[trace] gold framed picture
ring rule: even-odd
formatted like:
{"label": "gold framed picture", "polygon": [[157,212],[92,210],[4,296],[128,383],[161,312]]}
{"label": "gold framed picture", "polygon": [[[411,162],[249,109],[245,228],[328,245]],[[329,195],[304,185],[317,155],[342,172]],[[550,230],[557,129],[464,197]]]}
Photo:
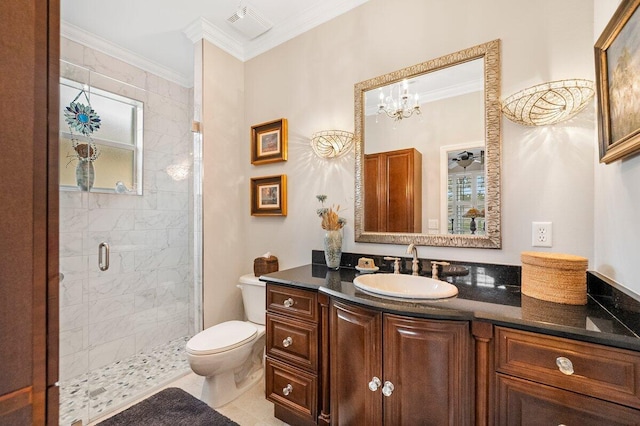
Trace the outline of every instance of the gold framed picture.
{"label": "gold framed picture", "polygon": [[287,216],[287,184],[286,175],[271,176],[251,178],[250,190],[251,198],[251,216]]}
{"label": "gold framed picture", "polygon": [[287,160],[287,120],[284,118],[281,119],[257,125],[251,127],[251,163],[257,165]]}
{"label": "gold framed picture", "polygon": [[637,83],[640,79],[640,53],[637,48],[640,37],[640,12],[638,8],[640,0],[623,0],[594,46],[595,50],[596,80],[598,99],[598,120],[600,147],[600,162],[609,163],[636,153],[640,150],[640,104],[636,101],[640,96],[640,87]]}

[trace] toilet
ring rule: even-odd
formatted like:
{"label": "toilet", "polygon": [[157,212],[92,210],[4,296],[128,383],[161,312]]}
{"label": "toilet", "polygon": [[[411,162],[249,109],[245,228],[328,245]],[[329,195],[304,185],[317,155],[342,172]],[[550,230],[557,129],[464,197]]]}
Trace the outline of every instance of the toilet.
{"label": "toilet", "polygon": [[209,327],[191,338],[186,345],[187,358],[191,368],[197,374],[205,377],[201,399],[211,407],[216,408],[231,402],[254,384],[261,380],[264,374],[263,361],[265,342],[265,305],[266,295],[265,284],[251,273],[240,277],[237,287],[241,289],[247,321],[229,321]]}

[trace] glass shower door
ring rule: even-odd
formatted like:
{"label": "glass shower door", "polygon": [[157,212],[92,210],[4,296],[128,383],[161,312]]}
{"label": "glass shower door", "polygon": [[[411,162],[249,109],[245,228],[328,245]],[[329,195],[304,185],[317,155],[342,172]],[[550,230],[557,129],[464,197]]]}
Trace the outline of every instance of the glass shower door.
{"label": "glass shower door", "polygon": [[195,313],[200,312],[194,301],[198,293],[194,271],[194,217],[192,137],[186,118],[172,126],[164,125],[182,112],[184,106],[165,96],[64,61],[61,65],[61,110],[60,139],[60,210],[61,272],[66,276],[61,285],[60,379],[61,385],[60,425],[70,425],[76,419],[88,423],[190,370],[184,352],[185,341],[194,333]]}

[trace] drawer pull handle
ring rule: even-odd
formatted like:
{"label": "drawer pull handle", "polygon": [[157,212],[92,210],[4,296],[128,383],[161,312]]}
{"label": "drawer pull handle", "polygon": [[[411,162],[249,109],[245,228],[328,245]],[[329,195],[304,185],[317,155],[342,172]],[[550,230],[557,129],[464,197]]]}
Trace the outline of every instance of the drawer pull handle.
{"label": "drawer pull handle", "polygon": [[388,397],[392,395],[394,389],[394,385],[389,381],[385,381],[384,385],[382,389],[382,394],[386,397]]}
{"label": "drawer pull handle", "polygon": [[374,376],[370,382],[368,384],[369,389],[372,391],[377,391],[380,386],[381,386],[381,382],[379,378]]}
{"label": "drawer pull handle", "polygon": [[284,396],[287,396],[291,394],[293,390],[293,388],[291,384],[287,384],[287,385],[282,391]]}
{"label": "drawer pull handle", "polygon": [[293,340],[292,337],[289,336],[283,340],[282,345],[286,348],[292,345],[293,344]]}
{"label": "drawer pull handle", "polygon": [[558,357],[556,360],[556,364],[561,372],[566,375],[572,375],[574,372],[573,364],[572,363],[568,358],[564,357]]}
{"label": "drawer pull handle", "polygon": [[287,298],[283,303],[285,307],[289,308],[293,306],[294,304],[294,300],[291,298]]}

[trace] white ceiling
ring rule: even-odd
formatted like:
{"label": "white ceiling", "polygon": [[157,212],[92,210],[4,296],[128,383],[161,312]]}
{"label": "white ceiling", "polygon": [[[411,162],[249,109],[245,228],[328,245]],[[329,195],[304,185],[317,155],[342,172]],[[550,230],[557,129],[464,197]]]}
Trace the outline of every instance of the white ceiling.
{"label": "white ceiling", "polygon": [[[61,0],[61,35],[111,55],[186,86],[193,85],[193,41],[205,38],[239,59],[245,61],[364,3],[369,0],[241,0],[156,0]],[[240,5],[248,8],[274,26],[267,32],[251,40],[242,34],[227,21],[238,9]]]}

